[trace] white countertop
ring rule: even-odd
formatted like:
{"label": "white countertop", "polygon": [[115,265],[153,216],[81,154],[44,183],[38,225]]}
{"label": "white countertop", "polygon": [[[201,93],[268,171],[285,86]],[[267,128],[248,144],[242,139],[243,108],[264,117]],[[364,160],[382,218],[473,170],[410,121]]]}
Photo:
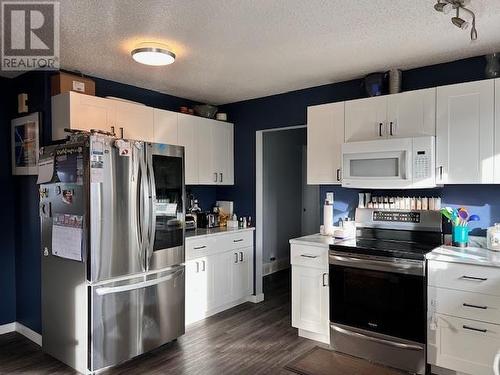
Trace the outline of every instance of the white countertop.
{"label": "white countertop", "polygon": [[186,230],[185,235],[186,239],[192,238],[196,237],[197,238],[212,236],[218,235],[222,235],[230,233],[234,233],[244,231],[252,231],[256,229],[254,227],[240,228],[216,227],[218,228],[198,228],[194,230]]}
{"label": "white countertop", "polygon": [[435,249],[426,255],[427,260],[431,260],[478,265],[496,267],[500,267],[500,252],[491,251],[485,248],[473,247],[462,248],[449,246],[442,246]]}
{"label": "white countertop", "polygon": [[304,244],[312,246],[324,247],[328,249],[330,244],[334,244],[335,241],[339,241],[341,240],[336,240],[331,236],[316,234],[310,235],[292,239],[288,240],[290,244]]}

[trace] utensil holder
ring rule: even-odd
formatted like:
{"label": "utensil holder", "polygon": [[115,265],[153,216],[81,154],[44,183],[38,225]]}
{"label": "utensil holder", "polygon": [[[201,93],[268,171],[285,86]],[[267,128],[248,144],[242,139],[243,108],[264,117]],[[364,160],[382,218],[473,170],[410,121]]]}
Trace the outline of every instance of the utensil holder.
{"label": "utensil holder", "polygon": [[453,226],[452,229],[452,245],[458,247],[467,247],[468,245],[468,227],[466,226]]}

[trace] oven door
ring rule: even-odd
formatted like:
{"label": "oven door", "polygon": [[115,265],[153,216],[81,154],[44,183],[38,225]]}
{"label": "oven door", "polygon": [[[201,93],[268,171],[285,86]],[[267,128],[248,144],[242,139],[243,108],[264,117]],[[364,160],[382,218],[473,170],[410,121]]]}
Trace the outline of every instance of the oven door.
{"label": "oven door", "polygon": [[342,255],[330,255],[329,275],[330,279],[330,321],[335,324],[352,327],[388,336],[395,337],[413,342],[425,343],[425,328],[426,324],[425,301],[425,282],[423,262],[411,261],[407,262],[393,259],[386,259],[386,263],[382,260],[370,258],[364,259]]}
{"label": "oven door", "polygon": [[362,142],[348,143],[344,144],[342,148],[342,155],[343,171],[342,186],[354,188],[401,188],[410,186],[412,179],[412,165],[411,161],[412,151],[412,142],[411,138],[406,138],[402,139],[394,139]]}

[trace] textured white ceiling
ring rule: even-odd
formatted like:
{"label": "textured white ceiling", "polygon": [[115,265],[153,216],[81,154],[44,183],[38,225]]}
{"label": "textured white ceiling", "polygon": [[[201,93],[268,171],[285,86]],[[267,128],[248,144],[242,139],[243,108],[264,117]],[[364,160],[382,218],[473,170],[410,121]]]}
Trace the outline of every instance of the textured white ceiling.
{"label": "textured white ceiling", "polygon": [[[61,0],[61,60],[63,68],[73,70],[178,96],[217,104],[231,102],[360,77],[367,73],[397,67],[405,69],[493,52],[500,51],[500,0],[472,0],[471,8],[477,12],[478,41],[470,42],[469,31],[461,31],[451,24],[450,17],[433,11],[434,0],[170,0]],[[150,67],[138,64],[131,59],[130,50],[141,41],[159,41],[170,45],[177,55],[175,64],[164,67]]]}

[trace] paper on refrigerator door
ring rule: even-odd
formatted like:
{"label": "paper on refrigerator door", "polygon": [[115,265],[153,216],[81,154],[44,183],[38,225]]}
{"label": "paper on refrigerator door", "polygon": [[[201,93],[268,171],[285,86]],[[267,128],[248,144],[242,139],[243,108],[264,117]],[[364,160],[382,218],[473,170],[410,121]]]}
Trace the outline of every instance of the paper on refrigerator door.
{"label": "paper on refrigerator door", "polygon": [[73,260],[82,261],[83,229],[83,217],[79,215],[60,214],[56,214],[53,219],[52,234],[52,254],[59,257]]}
{"label": "paper on refrigerator door", "polygon": [[52,157],[47,159],[41,160],[39,161],[38,170],[38,175],[37,184],[42,184],[50,182],[52,179],[54,171],[54,158]]}

